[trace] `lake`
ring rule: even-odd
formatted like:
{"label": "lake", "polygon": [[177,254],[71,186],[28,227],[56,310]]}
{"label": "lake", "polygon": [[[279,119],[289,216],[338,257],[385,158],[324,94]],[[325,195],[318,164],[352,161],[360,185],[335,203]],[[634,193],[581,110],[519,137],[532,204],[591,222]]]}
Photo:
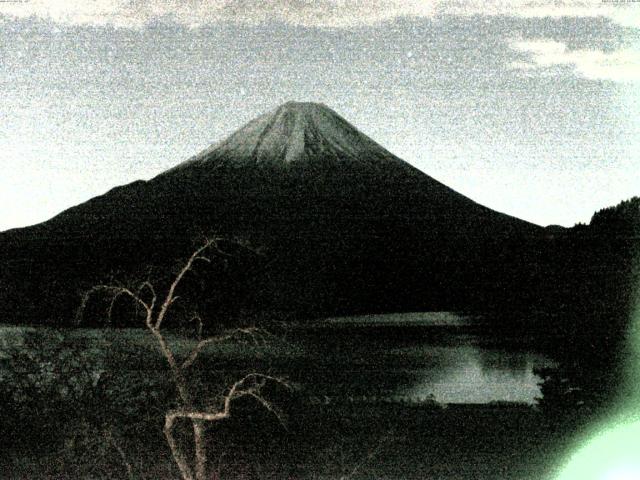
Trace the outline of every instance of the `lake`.
{"label": "lake", "polygon": [[534,404],[541,395],[536,369],[554,367],[555,363],[525,344],[518,345],[505,338],[499,341],[484,334],[478,319],[447,312],[430,312],[384,315],[372,315],[326,319],[302,330],[309,357],[301,369],[294,368],[295,378],[329,399],[369,402],[374,401],[392,401],[406,403],[435,402],[449,404],[483,404],[495,402],[510,402]]}
{"label": "lake", "polygon": [[[289,327],[268,344],[236,343],[216,345],[203,352],[192,373],[205,402],[224,391],[223,387],[250,370],[288,377],[296,388],[291,393],[275,389],[268,395],[287,418],[286,430],[271,414],[250,401],[238,405],[231,420],[210,427],[214,455],[225,455],[220,478],[327,479],[356,478],[425,479],[425,472],[438,479],[539,479],[549,466],[550,426],[542,412],[529,407],[541,396],[535,369],[554,365],[549,359],[531,349],[527,340],[487,336],[479,319],[448,313],[415,313],[394,315],[335,318]],[[64,329],[0,326],[0,427],[6,433],[0,443],[0,475],[4,478],[122,478],[123,463],[113,443],[103,441],[107,431],[135,462],[136,475],[142,479],[178,478],[162,432],[164,413],[175,404],[175,388],[150,333],[143,329]],[[195,342],[176,332],[166,334],[178,357],[185,358]],[[181,438],[189,438],[185,429]]]}
{"label": "lake", "polygon": [[[294,327],[288,333],[290,340],[260,347],[237,344],[219,345],[202,352],[207,364],[214,363],[226,371],[243,370],[258,358],[272,370],[293,380],[313,399],[324,402],[392,402],[409,403],[484,404],[494,402],[510,402],[534,404],[541,395],[536,369],[556,366],[553,362],[530,347],[506,338],[498,339],[486,336],[478,319],[446,312],[383,315],[370,315],[328,319]],[[96,369],[102,369],[100,357],[107,354],[126,358],[125,367],[137,372],[146,372],[155,365],[163,370],[163,360],[158,354],[155,362],[141,361],[138,366],[135,359],[154,355],[155,345],[145,330],[107,330],[83,329],[60,331],[44,328],[1,327],[0,332],[0,359],[9,357],[9,350],[18,351],[28,331],[31,349],[41,346],[43,351],[59,351],[62,347],[90,353]],[[169,335],[177,351],[187,351],[191,342],[185,338]],[[45,354],[48,360],[55,361],[55,354]]]}

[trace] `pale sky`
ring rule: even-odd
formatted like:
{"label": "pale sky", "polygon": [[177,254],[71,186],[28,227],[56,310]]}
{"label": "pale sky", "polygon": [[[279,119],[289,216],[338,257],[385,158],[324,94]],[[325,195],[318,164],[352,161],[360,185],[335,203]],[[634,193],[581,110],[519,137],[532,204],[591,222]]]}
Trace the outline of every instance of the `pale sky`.
{"label": "pale sky", "polygon": [[324,102],[389,150],[435,178],[484,205],[542,225],[587,222],[594,211],[640,193],[640,4],[603,1],[435,1],[279,0],[270,2],[243,0],[104,0],[86,1],[28,0],[0,3],[0,123],[0,230],[36,223],[118,185],[161,173],[220,139],[254,117],[288,100]]}

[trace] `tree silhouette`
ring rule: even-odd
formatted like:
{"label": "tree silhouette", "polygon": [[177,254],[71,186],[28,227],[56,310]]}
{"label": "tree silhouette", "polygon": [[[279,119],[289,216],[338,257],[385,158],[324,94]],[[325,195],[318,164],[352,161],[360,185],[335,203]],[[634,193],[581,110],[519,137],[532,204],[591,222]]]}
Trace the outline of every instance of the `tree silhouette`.
{"label": "tree silhouette", "polygon": [[[159,294],[151,280],[146,280],[131,288],[121,285],[96,285],[85,293],[78,313],[78,319],[82,319],[88,301],[95,295],[100,294],[107,295],[110,299],[107,316],[111,318],[117,299],[125,297],[142,309],[146,328],[155,340],[168,365],[173,383],[178,395],[179,407],[165,412],[164,435],[183,480],[206,480],[208,456],[206,438],[206,423],[221,421],[231,416],[233,402],[244,397],[252,398],[282,421],[280,413],[262,394],[263,389],[270,381],[290,388],[285,379],[258,373],[249,373],[231,385],[226,391],[218,408],[202,407],[196,400],[195,389],[186,372],[193,365],[204,348],[208,345],[247,336],[257,343],[266,334],[257,328],[241,328],[232,330],[220,335],[203,338],[203,320],[197,313],[192,318],[198,322],[197,341],[185,358],[179,359],[163,333],[164,323],[173,304],[180,298],[176,292],[188,273],[193,271],[198,262],[212,263],[211,255],[228,256],[219,246],[223,238],[209,238],[190,255],[173,278],[164,294]],[[174,435],[175,423],[181,419],[190,421],[193,434],[193,459],[189,459],[178,443]]]}

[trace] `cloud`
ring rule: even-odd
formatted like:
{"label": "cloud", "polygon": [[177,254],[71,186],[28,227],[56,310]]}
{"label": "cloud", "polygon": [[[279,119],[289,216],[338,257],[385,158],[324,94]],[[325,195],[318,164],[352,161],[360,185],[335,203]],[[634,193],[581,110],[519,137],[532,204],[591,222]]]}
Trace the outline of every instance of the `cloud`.
{"label": "cloud", "polygon": [[341,27],[373,24],[401,16],[416,16],[427,17],[433,15],[437,2],[418,0],[405,1],[393,0],[372,0],[365,2],[358,0],[89,0],[23,0],[19,2],[0,3],[0,14],[21,17],[35,16],[62,23],[75,24],[113,25],[123,27],[139,27],[149,23],[166,20],[189,26],[198,26],[223,21],[246,23],[251,24],[275,21],[296,25]]}
{"label": "cloud", "polygon": [[511,68],[523,70],[545,70],[551,67],[564,65],[572,67],[576,73],[586,78],[596,80],[631,81],[640,81],[640,52],[629,48],[616,50],[611,52],[585,49],[569,50],[565,43],[549,40],[535,40],[531,41],[514,41],[511,45],[514,50],[529,54],[529,60],[511,62]]}
{"label": "cloud", "polygon": [[271,20],[297,25],[343,27],[374,24],[402,16],[431,17],[444,14],[465,15],[503,15],[519,17],[607,17],[620,24],[640,28],[640,4],[602,0],[579,1],[575,0],[557,0],[551,3],[547,0],[465,0],[339,0],[16,0],[0,2],[0,14],[16,17],[34,16],[62,23],[102,25],[108,24],[124,27],[140,27],[146,24],[164,20],[170,20],[189,26],[197,26],[223,21],[247,23],[260,23]]}
{"label": "cloud", "polygon": [[472,14],[501,15],[527,18],[592,17],[603,17],[608,18],[623,26],[640,28],[640,4],[627,0],[530,0],[510,0],[464,1],[456,2],[443,2],[445,12],[453,14]]}

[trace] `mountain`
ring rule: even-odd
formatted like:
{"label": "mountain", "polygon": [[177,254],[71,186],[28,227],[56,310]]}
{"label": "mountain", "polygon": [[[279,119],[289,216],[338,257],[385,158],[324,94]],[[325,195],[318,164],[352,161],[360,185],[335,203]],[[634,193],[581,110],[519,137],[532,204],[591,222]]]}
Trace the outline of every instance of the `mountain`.
{"label": "mountain", "polygon": [[175,170],[191,167],[197,164],[232,163],[238,166],[254,164],[274,166],[292,164],[322,165],[327,166],[332,162],[336,168],[350,163],[366,165],[370,168],[375,168],[377,164],[391,163],[400,167],[406,164],[365,135],[360,132],[335,112],[324,105],[309,103],[288,102],[271,112],[261,115],[227,138],[178,166]]}
{"label": "mountain", "polygon": [[220,142],[149,181],[138,181],[115,189],[64,212],[41,225],[0,233],[1,286],[0,307],[9,321],[67,323],[79,301],[79,292],[113,274],[117,278],[138,275],[153,264],[161,270],[188,253],[197,234],[210,232],[247,239],[264,250],[264,256],[241,265],[206,290],[227,316],[270,314],[317,316],[326,314],[425,309],[484,309],[524,302],[530,294],[525,286],[533,280],[547,234],[543,228],[481,206],[404,162],[358,130],[331,109],[320,104],[289,102],[259,117]]}

